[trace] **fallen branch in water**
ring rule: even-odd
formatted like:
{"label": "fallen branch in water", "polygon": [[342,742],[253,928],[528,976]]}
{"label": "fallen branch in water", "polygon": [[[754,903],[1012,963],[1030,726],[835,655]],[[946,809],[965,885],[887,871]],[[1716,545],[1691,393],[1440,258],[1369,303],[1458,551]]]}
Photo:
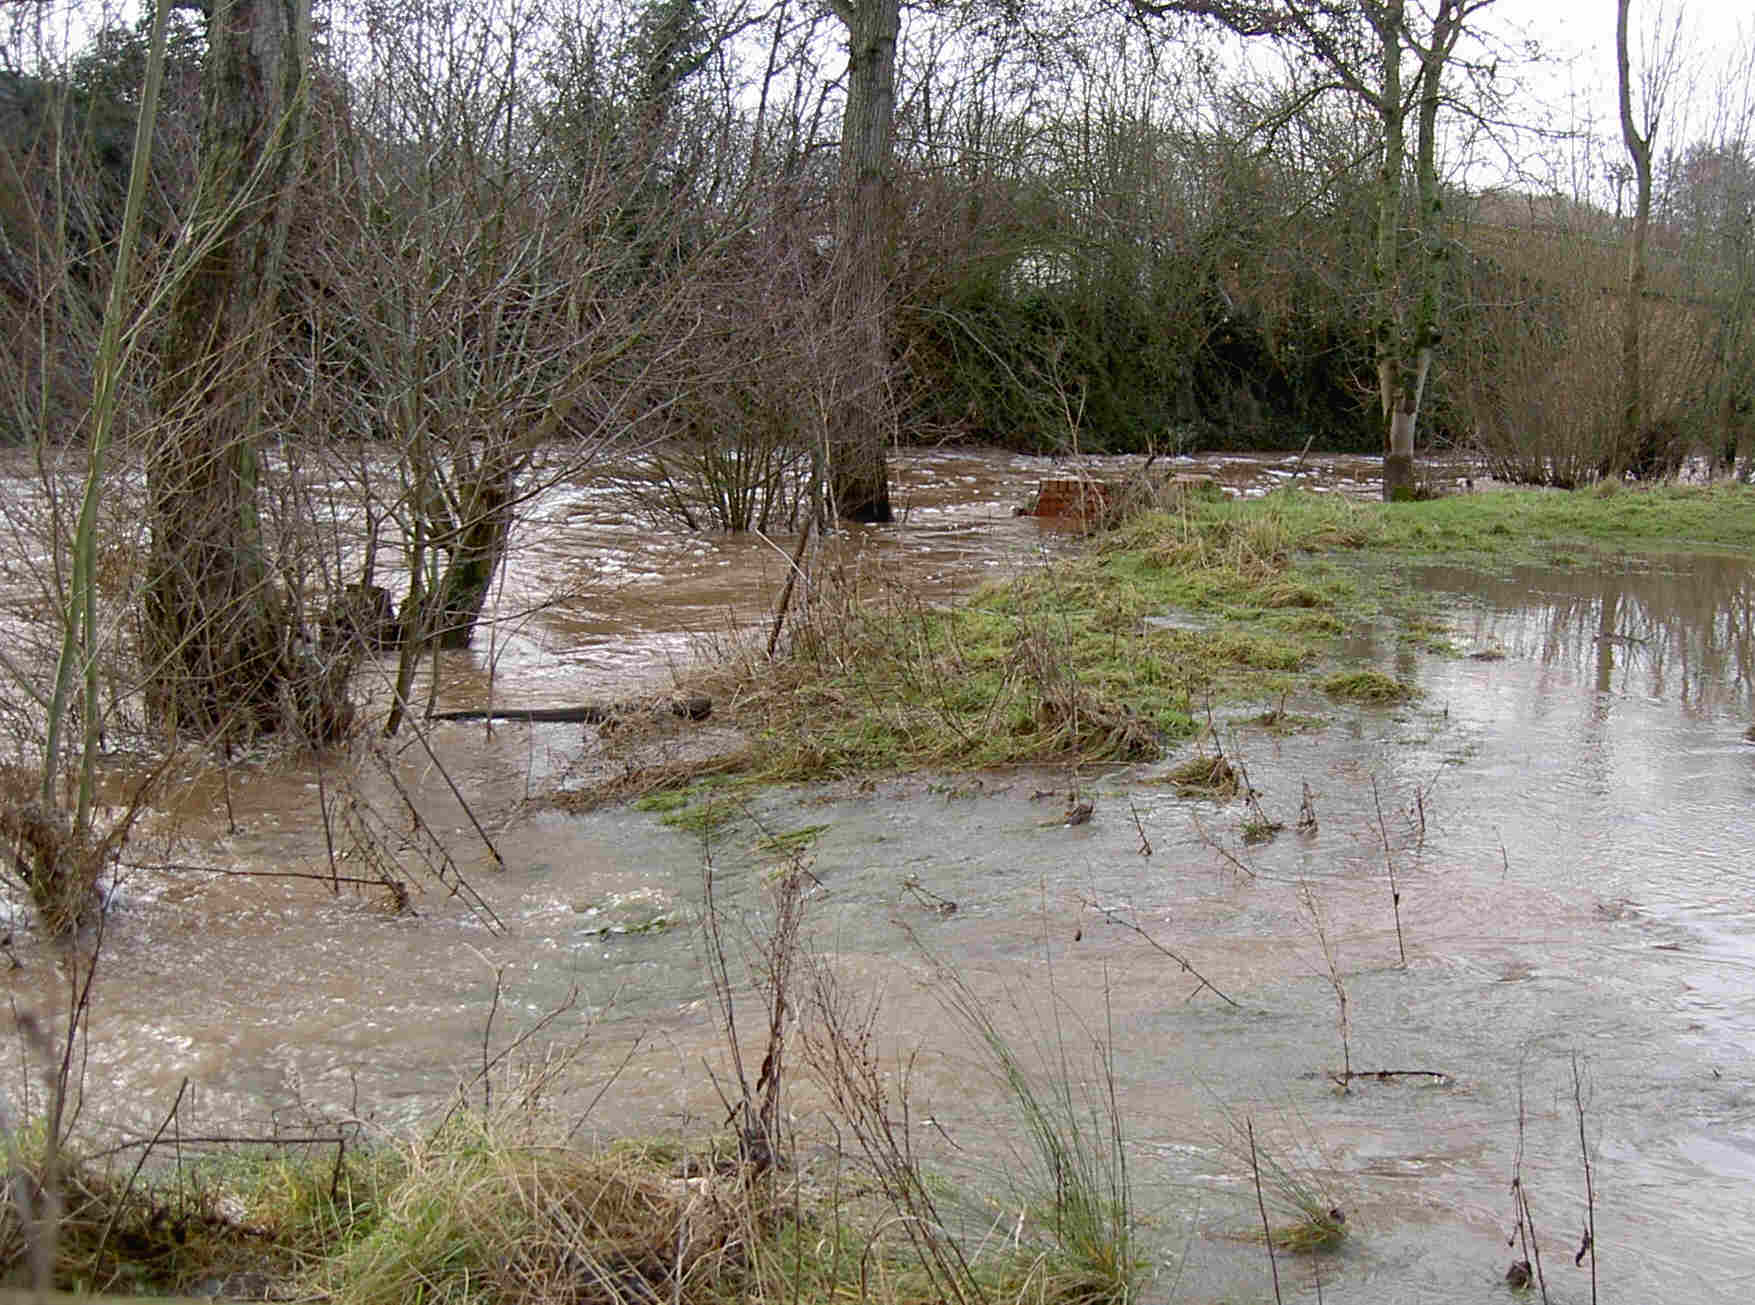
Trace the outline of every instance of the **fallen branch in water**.
{"label": "fallen branch in water", "polygon": [[1422,1077],[1431,1079],[1439,1083],[1448,1083],[1452,1081],[1452,1076],[1446,1072],[1420,1069],[1397,1069],[1393,1070],[1350,1070],[1339,1073],[1330,1072],[1329,1077],[1344,1089],[1353,1080],[1374,1079],[1385,1081],[1395,1078]]}

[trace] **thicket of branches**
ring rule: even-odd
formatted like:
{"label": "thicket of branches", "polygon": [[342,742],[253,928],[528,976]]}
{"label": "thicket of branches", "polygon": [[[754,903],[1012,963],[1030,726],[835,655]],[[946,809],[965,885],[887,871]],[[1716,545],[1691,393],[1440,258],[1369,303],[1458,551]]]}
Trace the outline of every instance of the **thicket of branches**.
{"label": "thicket of branches", "polygon": [[[395,310],[455,341],[515,355],[445,374],[455,393],[420,396],[468,426],[497,404],[508,424],[535,426],[515,392],[614,409],[613,433],[638,424],[692,446],[675,468],[724,472],[724,449],[781,477],[810,432],[794,394],[798,369],[819,376],[835,297],[832,211],[844,51],[825,7],[721,0],[558,0],[488,7],[433,3],[336,6],[320,17],[311,107],[324,135],[298,184],[303,235],[282,315],[284,372],[307,369],[284,426],[301,437],[407,439],[372,391],[406,388],[385,370],[384,290],[405,296]],[[902,439],[960,439],[1045,451],[1159,446],[1377,448],[1368,327],[1374,124],[1291,57],[1272,79],[1234,69],[1196,28],[1137,24],[1109,8],[1041,4],[1005,14],[977,4],[909,13],[899,58],[889,296],[897,318],[888,395]],[[1588,364],[1602,296],[1615,291],[1621,230],[1586,189],[1547,177],[1473,203],[1455,158],[1448,193],[1453,315],[1433,386],[1435,443],[1483,439],[1510,471],[1571,437],[1537,392],[1546,386],[1589,427],[1588,396],[1553,379]],[[60,68],[42,63],[15,22],[6,61],[56,78],[9,75],[1,98],[14,186],[4,212],[9,401],[0,439],[35,437],[46,372],[51,435],[72,436],[91,345],[72,319],[82,296],[63,294],[46,334],[40,306],[61,273],[91,293],[116,224],[144,34],[105,25]],[[1656,392],[1652,419],[1723,444],[1727,393],[1746,388],[1747,113],[1728,105],[1702,139],[1672,142],[1658,187],[1658,239],[1675,268],[1653,288],[1664,314],[1707,341],[1708,356]],[[180,13],[159,131],[158,230],[168,233],[189,193],[203,45],[199,19]],[[688,317],[697,308],[699,362],[646,391],[628,383],[630,335],[649,348]],[[565,330],[587,318],[618,362],[616,392],[568,398]],[[736,527],[755,518],[692,487],[672,505],[682,519]],[[68,171],[56,178],[44,152],[45,107],[64,88]],[[1452,87],[1459,111],[1501,108],[1478,80]],[[60,268],[46,255],[58,230],[71,247]],[[1555,159],[1589,150],[1577,140],[1554,144]],[[425,268],[427,304],[405,302]]]}

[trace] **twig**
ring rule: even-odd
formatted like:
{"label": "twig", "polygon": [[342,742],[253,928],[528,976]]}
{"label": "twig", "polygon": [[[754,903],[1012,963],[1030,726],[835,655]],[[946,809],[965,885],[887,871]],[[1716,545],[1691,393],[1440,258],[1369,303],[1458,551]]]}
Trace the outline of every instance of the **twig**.
{"label": "twig", "polygon": [[954,900],[945,897],[924,886],[916,875],[910,874],[903,879],[902,888],[912,896],[918,904],[938,915],[947,917],[956,913],[958,909],[958,903]]}
{"label": "twig", "polygon": [[1350,1063],[1350,1026],[1348,994],[1338,968],[1315,895],[1307,881],[1300,884],[1301,903],[1311,916],[1328,971],[1329,982],[1337,1000],[1337,1025],[1343,1048],[1343,1071],[1340,1076],[1331,1075],[1344,1093],[1348,1091],[1353,1074]]}
{"label": "twig", "polygon": [[1377,780],[1374,773],[1371,778],[1374,799],[1392,898],[1392,908],[1401,966],[1405,967],[1407,963],[1403,933],[1399,910],[1400,895],[1396,881],[1394,864],[1381,805]]}
{"label": "twig", "polygon": [[817,521],[816,513],[807,517],[796,546],[789,560],[788,574],[777,604],[766,647],[766,655],[771,659],[774,655],[798,578],[803,575],[802,560],[812,529]]}
{"label": "twig", "polygon": [[[438,864],[430,867],[441,885],[449,889],[452,895],[460,897],[494,933],[504,936],[510,932],[486,900],[465,878],[445,843],[431,828],[382,748],[374,746],[372,753],[382,772],[400,798],[415,833],[424,834]],[[436,768],[460,803],[464,812],[499,869],[505,870],[505,862],[450,776],[433,758]],[[356,801],[352,806],[356,811],[367,809]],[[425,742],[424,736],[417,728],[415,736]]]}
{"label": "twig", "polygon": [[1139,854],[1149,858],[1153,853],[1153,849],[1145,831],[1137,805],[1130,799],[1130,811],[1140,839]]}
{"label": "twig", "polygon": [[1574,1051],[1571,1058],[1575,1105],[1586,1189],[1586,1219],[1580,1247],[1575,1256],[1575,1267],[1581,1267],[1586,1255],[1590,1257],[1591,1287],[1591,1300],[1594,1305],[1598,1300],[1596,1246],[1594,1219],[1594,1183],[1588,1143],[1586,1136],[1585,1108],[1582,1090],[1582,1077],[1578,1053]]}
{"label": "twig", "polygon": [[491,1076],[489,1072],[492,1030],[503,993],[504,966],[495,969],[495,986],[483,1030],[481,1046],[481,1068],[479,1074],[483,1087],[483,1117],[487,1118],[491,1113],[491,1097],[492,1093]]}
{"label": "twig", "polygon": [[185,1076],[168,1112],[144,1147],[128,1178],[121,1195],[112,1205],[110,1215],[96,1249],[91,1256],[93,1261],[100,1261],[118,1219],[124,1209],[140,1172],[160,1138],[176,1116],[187,1089],[189,1079]]}
{"label": "twig", "polygon": [[[178,1135],[178,1142],[182,1145],[240,1146],[247,1145],[279,1146],[330,1145],[346,1140],[346,1134],[339,1129],[333,1134],[315,1134],[300,1136],[281,1134],[259,1135],[244,1134]],[[156,1132],[153,1136],[126,1140],[84,1156],[87,1161],[101,1160],[139,1148],[150,1149],[157,1144],[158,1136]]]}
{"label": "twig", "polygon": [[[579,987],[573,986],[559,1003],[544,1014],[527,1029],[520,1033],[505,1047],[490,1058],[485,1058],[477,1074],[485,1082],[489,1074],[517,1050],[546,1029],[576,1005],[580,994]],[[435,1132],[443,1129],[467,1103],[467,1094],[474,1080],[458,1085],[455,1101],[439,1122]]]}
{"label": "twig", "polygon": [[1184,957],[1161,944],[1134,921],[1123,918],[1114,909],[1089,900],[1081,899],[1082,905],[1099,913],[1110,923],[1121,926],[1135,934],[1155,950],[1175,962],[1183,970],[1197,979],[1200,985],[1189,995],[1190,999],[1204,989],[1209,990],[1233,1008],[1241,1009],[1241,1005],[1217,988]]}
{"label": "twig", "polygon": [[1506,1278],[1514,1287],[1527,1286],[1533,1273],[1542,1301],[1547,1305],[1548,1299],[1540,1258],[1538,1241],[1526,1189],[1522,1182],[1521,1169],[1527,1129],[1527,1116],[1523,1072],[1520,1064],[1518,1083],[1518,1127],[1511,1188],[1513,1199],[1515,1227],[1510,1241],[1515,1247],[1521,1243],[1523,1258],[1513,1264]]}
{"label": "twig", "polygon": [[1282,1303],[1282,1297],[1271,1230],[1262,1193],[1260,1171],[1252,1119],[1246,1119],[1246,1131],[1249,1143],[1252,1173],[1259,1210],[1264,1230],[1264,1239],[1270,1264],[1276,1303]]}
{"label": "twig", "polygon": [[1306,459],[1314,441],[1314,433],[1307,440],[1290,474],[1291,480],[1295,481],[1302,471]]}
{"label": "twig", "polygon": [[1248,865],[1217,842],[1205,829],[1198,816],[1191,813],[1191,820],[1204,843],[1217,853],[1235,869],[1253,879],[1257,877],[1256,872]]}
{"label": "twig", "polygon": [[217,876],[258,878],[282,880],[310,880],[322,883],[364,887],[383,887],[383,880],[374,878],[339,876],[316,872],[244,870],[188,863],[157,862],[153,863],[129,862],[123,864],[130,870],[152,870],[160,872],[195,872]]}
{"label": "twig", "polygon": [[1330,1073],[1330,1079],[1344,1086],[1351,1081],[1370,1079],[1385,1080],[1402,1077],[1426,1077],[1441,1083],[1448,1083],[1453,1078],[1448,1072],[1422,1069],[1383,1069],[1379,1070],[1347,1071],[1341,1074]]}

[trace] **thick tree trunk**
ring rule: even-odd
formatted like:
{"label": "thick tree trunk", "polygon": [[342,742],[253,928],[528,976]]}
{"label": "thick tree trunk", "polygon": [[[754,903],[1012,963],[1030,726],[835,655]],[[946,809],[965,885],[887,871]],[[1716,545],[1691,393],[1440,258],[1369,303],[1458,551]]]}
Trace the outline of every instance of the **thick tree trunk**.
{"label": "thick tree trunk", "polygon": [[434,615],[426,627],[442,649],[461,649],[470,645],[494,577],[508,549],[516,499],[516,468],[520,460],[507,439],[491,443],[479,462],[455,468],[454,477],[462,492],[454,532],[440,544],[449,550],[449,559],[433,598]]}
{"label": "thick tree trunk", "polygon": [[895,106],[895,70],[900,21],[899,0],[832,0],[834,10],[848,30],[849,61],[840,158],[840,217],[837,248],[841,311],[854,329],[847,333],[855,352],[828,449],[830,491],[838,516],[860,522],[887,522],[893,519],[888,490],[890,331],[887,299],[886,236]]}
{"label": "thick tree trunk", "polygon": [[[298,165],[300,91],[307,51],[310,0],[215,0],[209,23],[199,191],[186,236],[193,260],[171,299],[160,361],[159,418],[147,458],[150,552],[144,614],[149,704],[166,730],[245,734],[277,724],[286,700],[283,689],[298,673],[287,645],[286,617],[272,584],[257,513],[258,461],[266,349],[290,215],[283,195]],[[328,733],[334,722],[307,721]]]}

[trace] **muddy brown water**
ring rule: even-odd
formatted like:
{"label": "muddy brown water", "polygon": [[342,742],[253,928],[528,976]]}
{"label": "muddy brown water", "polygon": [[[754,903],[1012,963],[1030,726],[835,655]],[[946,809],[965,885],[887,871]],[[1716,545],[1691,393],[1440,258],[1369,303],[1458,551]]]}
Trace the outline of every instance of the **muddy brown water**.
{"label": "muddy brown water", "polygon": [[[1586,1212],[1573,1068],[1578,1065],[1595,1200],[1601,1300],[1744,1301],[1755,1278],[1755,747],[1741,737],[1755,710],[1755,577],[1741,559],[1633,558],[1602,572],[1417,570],[1407,581],[1446,595],[1459,656],[1417,654],[1378,631],[1358,631],[1353,652],[1419,684],[1419,702],[1387,711],[1312,699],[1285,705],[1322,723],[1285,737],[1239,721],[1222,732],[1282,832],[1265,845],[1242,842],[1241,808],[1185,799],[1152,781],[1166,765],[1076,777],[1096,816],[1075,828],[1058,821],[1072,777],[1054,771],[819,782],[751,797],[709,842],[626,807],[573,816],[520,801],[575,774],[592,736],[576,726],[439,726],[432,758],[406,749],[391,765],[507,931],[426,880],[413,917],[389,918],[372,897],[334,896],[312,881],[228,876],[196,869],[325,872],[316,772],[257,761],[191,780],[153,826],[180,841],[144,844],[116,896],[96,992],[83,1123],[94,1131],[149,1128],[188,1079],[187,1133],[360,1117],[388,1129],[425,1120],[482,1061],[571,997],[576,1004],[506,1061],[528,1075],[550,1047],[578,1052],[548,1095],[592,1132],[703,1129],[719,1112],[704,1065],[726,1070],[694,928],[710,858],[738,960],[764,912],[762,835],[823,825],[812,852],[811,944],[875,1010],[881,1048],[907,1076],[918,1145],[931,1164],[998,1196],[980,1217],[1015,1222],[1018,1135],[988,1068],[938,998],[926,953],[955,968],[1030,1059],[1063,1059],[1082,1101],[1106,1090],[1094,1042],[1113,1046],[1113,1083],[1155,1273],[1145,1298],[1208,1301],[1272,1298],[1238,1120],[1346,1215],[1350,1236],[1335,1254],[1279,1259],[1286,1298],[1396,1302],[1494,1298],[1512,1258],[1510,1181],[1519,1156],[1553,1300],[1590,1300],[1589,1269],[1573,1265]],[[445,704],[582,702],[649,688],[699,644],[759,618],[784,571],[775,546],[664,535],[633,526],[586,486],[541,501],[498,610],[533,613],[440,668]],[[861,546],[938,597],[1068,546],[1010,513],[1045,467],[1008,455],[936,454],[907,461],[904,524],[861,532]],[[14,906],[14,1001],[52,1010],[56,964]],[[485,821],[507,868],[496,872],[437,771],[440,763]],[[1239,487],[1284,478],[1279,460],[1235,458],[1209,468]],[[1291,829],[1306,783],[1320,824],[1312,835]],[[1335,1087],[1348,1061],[1355,1071],[1431,1071]],[[822,1117],[804,1082],[792,1102],[804,1132]],[[1322,463],[1330,484],[1366,479],[1364,463]],[[388,784],[368,777],[362,791],[395,819]],[[1184,959],[1235,1005],[1203,989],[1163,948]],[[1400,894],[1400,940],[1386,870],[1385,840]],[[1336,975],[1347,999],[1346,1051],[1337,1024]],[[580,600],[544,609],[541,597],[571,588]]]}

